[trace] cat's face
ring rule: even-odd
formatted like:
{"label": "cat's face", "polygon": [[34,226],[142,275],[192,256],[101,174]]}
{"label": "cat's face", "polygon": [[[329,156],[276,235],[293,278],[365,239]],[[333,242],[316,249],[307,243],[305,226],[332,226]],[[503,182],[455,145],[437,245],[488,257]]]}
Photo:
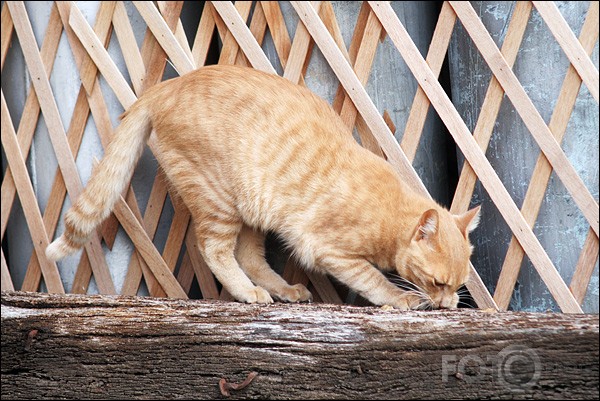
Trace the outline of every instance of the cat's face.
{"label": "cat's face", "polygon": [[430,306],[434,308],[456,308],[459,301],[458,290],[467,282],[469,275],[469,260],[472,249],[468,239],[468,235],[478,224],[480,207],[476,207],[462,215],[456,216],[444,210],[439,211],[431,209],[424,212],[414,230],[409,247],[399,254],[396,259],[396,270],[401,277],[414,285],[424,300],[424,306]]}

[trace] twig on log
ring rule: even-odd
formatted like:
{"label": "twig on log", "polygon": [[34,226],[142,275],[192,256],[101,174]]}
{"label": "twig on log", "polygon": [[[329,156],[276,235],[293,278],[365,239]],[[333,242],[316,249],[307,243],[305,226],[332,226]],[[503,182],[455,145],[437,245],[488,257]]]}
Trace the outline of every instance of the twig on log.
{"label": "twig on log", "polygon": [[219,387],[222,395],[227,396],[225,397],[230,397],[230,390],[240,390],[248,386],[252,381],[259,373],[255,371],[251,371],[248,375],[246,379],[241,383],[238,384],[234,383],[229,383],[225,378],[221,378],[219,382]]}

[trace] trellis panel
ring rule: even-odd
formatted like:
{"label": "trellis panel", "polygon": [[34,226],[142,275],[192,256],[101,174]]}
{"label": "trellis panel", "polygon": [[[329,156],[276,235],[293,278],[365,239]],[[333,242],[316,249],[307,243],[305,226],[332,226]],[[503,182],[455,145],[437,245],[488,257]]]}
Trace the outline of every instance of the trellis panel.
{"label": "trellis panel", "polygon": [[[212,38],[216,33],[223,43],[219,63],[247,65],[275,74],[275,68],[262,49],[265,32],[269,31],[285,78],[304,86],[304,76],[314,45],[321,51],[340,83],[332,105],[349,128],[356,127],[364,147],[385,158],[416,191],[429,195],[412,165],[431,104],[466,157],[450,211],[461,213],[467,209],[477,180],[482,183],[513,233],[493,299],[473,266],[468,287],[478,306],[507,309],[524,256],[528,256],[563,312],[579,312],[598,256],[598,204],[560,147],[582,82],[598,102],[598,72],[589,57],[598,39],[598,3],[592,1],[578,41],[553,2],[517,2],[500,51],[469,2],[444,2],[426,57],[422,56],[388,2],[362,2],[350,45],[346,48],[331,2],[291,2],[299,19],[293,39],[288,35],[285,19],[278,2],[206,2],[190,48],[180,18],[183,2],[133,2],[148,29],[139,49],[123,2],[101,2],[93,30],[74,2],[57,2],[53,5],[44,42],[38,49],[24,4],[8,0],[2,7],[2,70],[12,41],[19,40],[32,82],[17,133],[2,96],[2,145],[7,155],[8,166],[2,182],[2,236],[3,240],[16,195],[25,206],[25,216],[34,247],[21,290],[38,290],[42,277],[49,291],[64,292],[56,264],[46,260],[42,250],[55,233],[66,195],[76,199],[82,187],[75,162],[88,118],[92,118],[105,148],[114,131],[98,78],[101,74],[125,110],[148,88],[161,80],[168,60],[181,75],[205,65]],[[83,251],[70,292],[85,293],[93,276],[101,293],[116,293],[100,244],[101,239],[111,248],[120,225],[136,245],[120,293],[135,296],[143,279],[151,296],[187,297],[195,277],[203,297],[229,299],[228,293],[220,290],[196,246],[189,213],[176,195],[169,193],[164,174],[160,168],[152,186],[146,210],[142,213],[131,185],[123,194],[111,216]],[[534,6],[571,62],[549,124],[544,122],[512,70]],[[569,289],[532,230],[552,171],[556,172],[590,225]],[[518,208],[485,155],[504,95],[511,101],[541,149],[522,208]],[[493,73],[475,128],[472,134],[437,80],[456,24],[460,21]],[[379,44],[388,35],[419,83],[400,144],[394,138],[395,125],[387,112],[382,116],[365,90]],[[42,216],[25,165],[41,111],[59,164],[47,207]],[[62,124],[49,80],[63,29],[80,73],[81,85],[68,130]],[[307,284],[319,301],[342,303],[342,297],[326,276],[303,272],[291,258],[282,272],[286,280]],[[166,199],[170,198],[174,211],[162,255],[153,243]],[[130,79],[126,79],[106,50],[114,30]],[[2,289],[13,289],[10,266],[2,252]],[[148,145],[154,151],[154,135]]]}

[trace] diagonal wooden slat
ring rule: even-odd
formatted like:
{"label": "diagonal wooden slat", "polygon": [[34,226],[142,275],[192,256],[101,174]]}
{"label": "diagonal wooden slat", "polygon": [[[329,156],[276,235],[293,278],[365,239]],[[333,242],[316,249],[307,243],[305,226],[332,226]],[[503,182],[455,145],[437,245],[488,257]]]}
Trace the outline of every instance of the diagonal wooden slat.
{"label": "diagonal wooden slat", "polygon": [[291,41],[287,30],[282,12],[278,2],[274,1],[260,1],[260,8],[262,9],[272,37],[275,49],[278,55],[282,67],[285,69],[291,48]]}
{"label": "diagonal wooden slat", "polygon": [[0,248],[0,253],[1,261],[0,259],[1,266],[0,287],[1,291],[13,291],[15,290],[7,263],[4,254],[3,249]]}
{"label": "diagonal wooden slat", "polygon": [[120,72],[114,62],[110,57],[104,47],[87,22],[77,7],[72,7],[70,12],[69,23],[70,26],[86,49],[92,60],[105,78],[115,93],[122,105],[126,109],[134,103],[137,98]]}
{"label": "diagonal wooden slat", "polygon": [[146,71],[142,57],[137,45],[133,30],[129,22],[126,9],[122,2],[118,2],[113,15],[113,21],[114,29],[120,44],[122,52],[135,92],[139,94],[143,92],[143,81],[146,74]]}
{"label": "diagonal wooden slat", "polygon": [[192,60],[195,65],[204,65],[208,54],[214,33],[215,25],[214,19],[212,15],[212,6],[209,2],[205,2],[203,6],[202,12],[192,46]]}
{"label": "diagonal wooden slat", "polygon": [[426,189],[413,168],[406,158],[382,117],[378,111],[346,59],[337,46],[313,8],[309,3],[297,2],[292,2],[293,6],[316,43],[343,85],[356,107],[360,112],[388,158],[392,166],[407,182],[412,188],[422,193],[426,193]]}
{"label": "diagonal wooden slat", "polygon": [[[377,47],[382,33],[383,28],[374,14],[369,12],[364,28],[364,32],[360,39],[360,46],[358,46],[355,60],[353,63],[353,68],[362,85],[366,87],[375,56]],[[351,99],[345,95],[340,112],[340,116],[344,122],[349,127],[353,127],[357,118],[358,112]],[[363,146],[377,154],[383,156],[378,144],[369,131],[365,132],[359,132]]]}
{"label": "diagonal wooden slat", "polygon": [[588,54],[574,34],[553,1],[533,1],[535,7],[562,48],[569,59],[573,67],[575,68],[595,100],[599,103],[599,73]]}
{"label": "diagonal wooden slat", "polygon": [[[493,133],[494,126],[500,109],[504,94],[502,87],[496,78],[492,75],[473,134],[482,151],[486,150]],[[511,68],[516,59],[529,19],[532,7],[531,2],[517,2],[502,46],[501,53]],[[454,213],[463,213],[468,209],[477,179],[477,175],[469,163],[464,161],[451,208]],[[454,13],[450,7],[450,12]]]}
{"label": "diagonal wooden slat", "polygon": [[0,69],[4,70],[3,69],[7,54],[10,47],[13,30],[13,25],[9,10],[7,5],[3,2],[2,7],[1,15],[0,34],[1,39],[0,44],[0,56],[1,61],[0,65]]}
{"label": "diagonal wooden slat", "polygon": [[477,174],[492,200],[526,251],[540,275],[564,312],[575,313],[582,313],[581,309],[544,250],[490,164],[470,133],[464,122],[414,44],[391,7],[386,2],[369,2],[417,80],[455,140],[457,144]]}
{"label": "diagonal wooden slat", "polygon": [[348,53],[344,41],[331,1],[326,1],[322,3],[322,4],[318,15],[330,34],[338,48],[346,59],[348,61],[350,61]]}
{"label": "diagonal wooden slat", "polygon": [[[426,58],[427,63],[437,78],[440,73],[444,59],[446,55],[456,20],[456,15],[446,0],[442,6],[436,27],[433,34]],[[401,140],[400,145],[409,160],[414,161],[425,123],[428,114],[430,103],[425,93],[419,85],[412,104],[406,124],[404,133]]]}
{"label": "diagonal wooden slat", "polygon": [[114,212],[125,230],[148,265],[163,288],[168,297],[187,299],[187,295],[175,278],[163,259],[147,235],[144,229],[127,204],[125,200],[121,197],[115,206]]}
{"label": "diagonal wooden slat", "polygon": [[[552,132],[558,142],[561,143],[564,136],[579,93],[582,81],[573,65],[570,65],[567,72],[548,127]],[[540,210],[552,172],[552,167],[543,154],[540,154],[536,162],[527,192],[524,199],[521,211],[528,223],[532,228]],[[507,310],[516,282],[525,253],[514,236],[510,242],[497,284],[494,297],[499,306]],[[581,31],[580,39],[587,54],[591,54],[598,37],[598,3],[592,2],[587,16]],[[594,234],[592,238],[585,243],[598,242],[598,237]]]}
{"label": "diagonal wooden slat", "polygon": [[[193,63],[193,55],[187,39],[183,25],[180,18],[176,22],[176,26],[174,34],[180,47],[181,47],[188,58]],[[169,6],[169,1],[156,1],[161,14],[168,10]]]}
{"label": "diagonal wooden slat", "polygon": [[[143,219],[143,225],[149,237],[154,238],[166,199],[168,190],[164,173],[160,168],[153,183]],[[147,65],[143,89],[147,89],[161,80],[166,64],[166,54],[150,30],[148,29],[142,48],[142,57]],[[154,276],[149,270],[142,258],[137,259],[133,258],[129,265],[122,290],[123,294],[136,295],[143,275],[150,294],[154,296],[165,296],[163,289]],[[182,9],[183,2],[167,2],[160,11],[169,29],[175,29]],[[153,151],[153,137],[151,136],[150,147]],[[133,47],[130,51],[136,51]]]}
{"label": "diagonal wooden slat", "polygon": [[599,256],[599,243],[598,239],[590,228],[578,261],[569,287],[577,301],[581,304],[583,303],[595,266]]}
{"label": "diagonal wooden slat", "polygon": [[[249,29],[252,34],[256,40],[258,44],[262,46],[266,34],[267,28],[267,20],[266,20],[262,4],[263,3],[257,2],[252,15],[252,19],[250,23]],[[249,63],[243,52],[239,50],[239,45],[236,58],[235,63],[239,65],[249,66]]]}
{"label": "diagonal wooden slat", "polygon": [[49,243],[48,237],[46,233],[33,188],[29,178],[26,165],[19,147],[3,92],[1,94],[1,138],[5,151],[6,157],[12,168],[15,185],[20,199],[27,224],[28,225],[36,254],[37,254],[44,280],[49,292],[56,293],[65,293],[56,263],[47,259],[44,252]]}
{"label": "diagonal wooden slat", "polygon": [[276,72],[243,20],[236,10],[232,3],[228,2],[213,1],[212,5],[219,14],[236,40],[253,67],[266,72],[275,74]]}
{"label": "diagonal wooden slat", "polygon": [[180,75],[187,73],[195,69],[195,65],[180,45],[175,36],[155,6],[151,2],[133,1],[134,4],[148,25],[148,27],[153,33],[156,39],[169,56],[175,67]]}
{"label": "diagonal wooden slat", "polygon": [[[219,58],[219,64],[223,64],[232,65],[236,63],[238,55],[243,57],[243,53],[239,52],[239,46],[234,35],[228,30],[225,35]],[[245,26],[252,7],[252,1],[237,1],[234,6],[236,13],[244,25]],[[239,63],[240,65],[249,66],[245,59]],[[219,14],[219,18],[223,21],[222,17]]]}
{"label": "diagonal wooden slat", "polygon": [[[348,48],[348,58],[353,67],[356,62],[356,58],[358,51],[362,44],[362,38],[364,37],[367,20],[371,12],[369,5],[365,2],[362,2],[359,12],[350,44]],[[343,102],[347,99],[347,95],[346,95],[342,85],[338,85],[336,94],[332,103],[332,107],[339,113],[341,109]]]}
{"label": "diagonal wooden slat", "polygon": [[197,31],[192,48],[192,59],[197,67],[205,64],[208,53],[215,29],[215,22],[213,16],[213,8],[211,2],[205,2]]}
{"label": "diagonal wooden slat", "polygon": [[513,72],[507,64],[493,40],[474,10],[469,3],[450,1],[451,5],[483,57],[498,80],[518,113],[566,188],[569,192],[594,231],[598,234],[600,213],[597,203],[571,164]]}
{"label": "diagonal wooden slat", "polygon": [[[22,2],[9,2],[9,7],[17,35],[21,44],[26,63],[33,83],[48,130],[51,142],[61,169],[69,195],[74,201],[82,190],[82,185],[71,153],[66,139],[65,132],[41,58],[25,8]],[[91,261],[97,283],[101,292],[107,294],[114,294],[115,290],[100,244],[100,238],[95,232],[85,246]]]}
{"label": "diagonal wooden slat", "polygon": [[[311,52],[312,39],[309,33],[303,23],[300,20],[297,25],[294,38],[292,43],[288,60],[284,72],[283,77],[295,83],[299,83],[303,73],[303,69]],[[310,2],[317,12],[320,12],[322,1],[314,1]]]}
{"label": "diagonal wooden slat", "polygon": [[[44,225],[47,233],[54,233],[56,229],[66,194],[66,189],[62,175],[58,168],[55,177],[45,210],[43,216]],[[88,116],[87,103],[85,99],[85,88],[82,87],[78,97],[69,129],[67,135],[70,147],[74,155],[76,155],[82,140],[84,131]],[[39,287],[41,276],[41,272],[39,262],[35,255],[32,255],[29,262],[21,290],[26,291],[36,291]],[[85,258],[90,271],[89,260],[84,250]]]}
{"label": "diagonal wooden slat", "polygon": [[[117,2],[115,1],[105,1],[101,3],[99,13],[98,11],[95,27],[95,32],[98,38],[104,38],[102,45],[104,48],[108,46],[108,42],[110,38],[110,31],[112,27],[111,22]],[[96,76],[97,67],[89,57],[84,57],[82,61],[81,60],[80,73],[82,83],[88,93],[91,94],[93,90],[93,86]]]}
{"label": "diagonal wooden slat", "polygon": [[[357,20],[355,28],[348,51],[348,58],[364,87],[373,63],[377,46],[382,34],[385,34],[378,20],[371,11],[367,3],[363,2]],[[346,94],[341,84],[339,84],[332,106],[340,115],[343,121],[351,128],[356,125],[357,131],[360,137],[361,145],[375,154],[385,159],[385,155],[364,121],[357,112],[351,100]],[[391,128],[389,114],[383,117],[389,127]],[[395,133],[395,128],[389,130]]]}
{"label": "diagonal wooden slat", "polygon": [[[23,109],[22,116],[17,132],[18,142],[25,159],[29,153],[40,112],[39,103],[33,85],[30,85],[29,92]],[[49,77],[53,67],[62,29],[55,7],[51,10],[49,21],[40,52],[41,58]],[[1,198],[1,231],[3,239],[15,196],[16,191],[10,167],[8,166],[4,175],[2,183]],[[7,13],[9,20],[8,8],[5,6]],[[12,26],[12,20],[10,20],[10,26]],[[8,21],[3,22],[8,24]]]}
{"label": "diagonal wooden slat", "polygon": [[200,254],[193,228],[189,228],[186,237],[186,248],[198,281],[202,295],[204,299],[219,299],[219,293],[212,273]]}
{"label": "diagonal wooden slat", "polygon": [[189,295],[190,293],[195,275],[188,251],[183,256],[180,267],[177,273],[177,280],[180,284],[184,291]]}
{"label": "diagonal wooden slat", "polygon": [[225,40],[225,39],[229,32],[226,26],[221,17],[212,4],[211,3],[210,8],[211,12],[213,13],[213,17],[215,25],[216,26],[218,35],[222,44]]}

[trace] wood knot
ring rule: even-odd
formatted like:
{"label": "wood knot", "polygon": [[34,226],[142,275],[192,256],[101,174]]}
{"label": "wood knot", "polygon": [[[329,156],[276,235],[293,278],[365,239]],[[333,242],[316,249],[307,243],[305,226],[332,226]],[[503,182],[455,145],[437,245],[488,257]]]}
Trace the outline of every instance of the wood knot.
{"label": "wood knot", "polygon": [[251,371],[243,382],[239,383],[240,384],[234,383],[229,383],[225,378],[221,378],[219,382],[219,388],[222,395],[228,397],[231,395],[229,390],[240,390],[248,386],[259,373],[255,371]]}

